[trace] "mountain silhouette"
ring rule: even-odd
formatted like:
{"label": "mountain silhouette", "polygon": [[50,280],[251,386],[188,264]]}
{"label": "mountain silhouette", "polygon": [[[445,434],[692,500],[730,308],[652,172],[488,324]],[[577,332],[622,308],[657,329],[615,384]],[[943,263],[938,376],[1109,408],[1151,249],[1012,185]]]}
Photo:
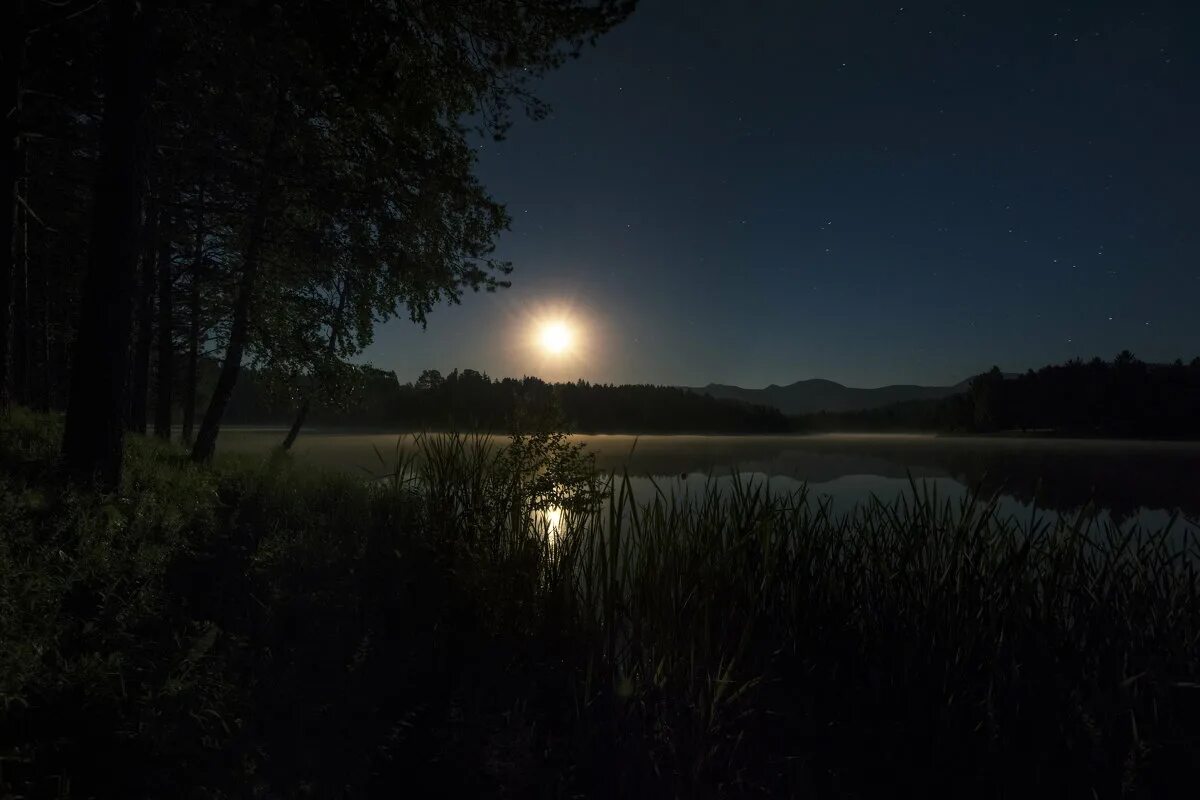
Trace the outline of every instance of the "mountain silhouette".
{"label": "mountain silhouette", "polygon": [[782,386],[773,384],[761,389],[750,389],[731,385],[711,384],[704,387],[689,387],[691,391],[719,398],[734,399],[753,404],[775,407],[785,414],[803,414],[822,412],[843,412],[875,409],[898,403],[921,400],[933,400],[968,391],[969,380],[952,386],[891,385],[878,388],[860,388],[848,387],[833,381],[822,379],[809,379]]}

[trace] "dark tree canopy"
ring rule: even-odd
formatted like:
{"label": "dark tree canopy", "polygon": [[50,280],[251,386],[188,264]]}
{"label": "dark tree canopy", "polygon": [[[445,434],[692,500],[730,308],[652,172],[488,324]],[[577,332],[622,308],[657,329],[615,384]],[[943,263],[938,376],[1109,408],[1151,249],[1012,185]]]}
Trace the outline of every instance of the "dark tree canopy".
{"label": "dark tree canopy", "polygon": [[[271,377],[303,412],[314,401],[331,402],[356,380],[349,361],[371,342],[376,323],[399,315],[421,324],[439,304],[460,302],[466,292],[505,288],[511,265],[493,257],[494,242],[510,219],[475,176],[474,136],[504,136],[517,112],[540,118],[547,109],[533,94],[537,77],[579,53],[633,11],[629,0],[467,1],[200,0],[185,2],[69,1],[6,4],[4,54],[5,150],[2,174],[7,201],[28,214],[5,214],[2,286],[20,285],[19,304],[0,294],[3,336],[0,395],[15,387],[17,402],[69,408],[64,454],[77,471],[116,487],[124,426],[170,435],[170,422],[181,413],[197,460],[209,458],[243,363]],[[201,362],[216,357],[221,369],[203,408],[197,397]]]}

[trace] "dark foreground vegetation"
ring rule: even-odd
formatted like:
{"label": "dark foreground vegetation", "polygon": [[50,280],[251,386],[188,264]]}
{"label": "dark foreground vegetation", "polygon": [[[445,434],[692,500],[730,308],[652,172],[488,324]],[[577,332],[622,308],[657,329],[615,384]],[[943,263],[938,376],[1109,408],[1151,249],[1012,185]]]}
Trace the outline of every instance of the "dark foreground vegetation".
{"label": "dark foreground vegetation", "polygon": [[933,431],[987,433],[1003,431],[1037,431],[1062,435],[1200,439],[1200,357],[1188,363],[1147,364],[1125,350],[1109,363],[1097,358],[1085,362],[1078,359],[1007,377],[997,367],[970,380],[970,391],[935,400],[916,400],[865,411],[811,414],[791,418],[797,431]]}
{"label": "dark foreground vegetation", "polygon": [[772,496],[753,484],[685,506],[665,500],[637,510],[620,478],[607,485],[592,475],[586,455],[547,432],[518,435],[501,448],[481,438],[430,436],[390,479],[373,483],[299,468],[284,458],[196,465],[172,445],[138,437],[128,440],[125,493],[110,496],[60,482],[57,470],[58,420],[17,410],[0,427],[0,794],[31,797],[662,796],[1193,796],[1200,774],[1200,616],[1195,543],[1153,532],[1109,529],[1077,521],[1030,528],[999,519],[984,498],[951,508],[919,489],[895,506],[871,505],[840,521],[802,495]]}

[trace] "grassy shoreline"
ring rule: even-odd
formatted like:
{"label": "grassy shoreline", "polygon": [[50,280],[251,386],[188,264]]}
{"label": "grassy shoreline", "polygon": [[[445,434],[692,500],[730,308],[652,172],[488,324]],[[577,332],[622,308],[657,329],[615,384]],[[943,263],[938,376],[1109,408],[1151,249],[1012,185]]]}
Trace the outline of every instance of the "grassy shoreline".
{"label": "grassy shoreline", "polygon": [[[376,484],[306,468],[286,459],[220,458],[213,469],[196,468],[174,447],[135,437],[128,444],[126,489],[117,498],[67,486],[53,469],[59,429],[53,419],[16,410],[0,429],[0,787],[24,796],[176,796],[182,784],[196,797],[372,795],[386,793],[506,796],[866,796],[902,793],[1056,797],[1189,796],[1200,777],[1200,551],[1167,548],[1165,534],[1134,537],[1072,521],[1026,527],[998,518],[984,497],[956,507],[920,490],[895,505],[873,504],[840,521],[803,494],[773,495],[753,483],[685,507],[665,499],[637,508],[620,475],[604,497],[585,457],[561,436],[535,433],[501,447],[480,437],[430,437],[422,458],[403,457],[392,480]],[[542,509],[553,506],[558,530],[551,536]]]}

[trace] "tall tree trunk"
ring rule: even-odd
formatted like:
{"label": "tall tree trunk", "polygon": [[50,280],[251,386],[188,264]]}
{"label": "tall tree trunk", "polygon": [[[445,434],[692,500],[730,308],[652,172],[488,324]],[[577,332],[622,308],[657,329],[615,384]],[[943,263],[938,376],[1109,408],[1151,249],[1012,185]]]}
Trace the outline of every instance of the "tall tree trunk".
{"label": "tall tree trunk", "polygon": [[[341,328],[350,290],[350,279],[348,273],[343,279],[336,311],[330,325],[330,333],[325,355],[326,359],[332,359],[335,355]],[[310,410],[313,390],[310,390],[305,396],[299,408],[296,416],[282,445],[284,452],[288,451],[297,439]]]}
{"label": "tall tree trunk", "polygon": [[204,211],[205,185],[201,183],[198,190],[198,209],[190,277],[188,308],[188,344],[185,387],[183,403],[182,440],[189,446],[192,442],[195,415],[201,329],[200,284],[203,265],[205,225]]}
{"label": "tall tree trunk", "polygon": [[311,404],[311,395],[306,395],[298,409],[297,414],[282,444],[282,449],[286,452],[293,446],[305,422],[309,412]]}
{"label": "tall tree trunk", "polygon": [[194,426],[198,377],[200,334],[200,304],[199,269],[198,264],[194,262],[189,293],[189,313],[188,346],[185,385],[183,403],[182,439],[187,445],[192,443]]}
{"label": "tall tree trunk", "polygon": [[174,381],[174,351],[173,328],[174,317],[173,300],[173,271],[170,226],[169,220],[161,220],[158,255],[158,340],[156,398],[156,410],[154,432],[157,437],[170,440],[172,412],[172,400]]}
{"label": "tall tree trunk", "polygon": [[45,264],[45,236],[44,231],[41,238],[43,263],[38,272],[40,276],[38,283],[39,298],[38,315],[38,338],[37,342],[40,362],[38,390],[33,400],[34,407],[41,411],[49,411],[52,403],[54,366],[52,361],[51,352],[50,310],[51,304],[51,285],[49,273],[49,265]]}
{"label": "tall tree trunk", "polygon": [[151,79],[150,41],[152,1],[112,0],[110,33],[106,48],[106,92],[97,181],[94,195],[88,261],[73,361],[63,445],[64,464],[77,475],[95,478],[105,490],[118,490],[121,481],[132,297],[136,264],[142,181],[146,158],[144,118]]}
{"label": "tall tree trunk", "polygon": [[148,211],[144,232],[137,297],[136,317],[137,331],[132,369],[128,427],[130,431],[142,434],[146,433],[148,418],[148,396],[150,381],[150,362],[152,349],[154,314],[153,306],[156,282],[156,258],[161,218],[156,211]]}
{"label": "tall tree trunk", "polygon": [[[14,234],[13,257],[11,359],[10,390],[13,398],[18,404],[27,405],[29,401],[30,365],[30,316],[28,236],[29,214],[25,205],[19,203]],[[28,185],[24,172],[23,152],[20,157],[21,173],[18,182],[18,197],[24,200],[28,193]]]}
{"label": "tall tree trunk", "polygon": [[0,48],[0,412],[6,409],[10,401],[9,386],[9,365],[13,266],[15,251],[15,230],[21,142],[19,129],[21,92],[20,82],[25,40],[24,10],[25,0],[8,0],[0,14],[0,22],[4,32]]}
{"label": "tall tree trunk", "polygon": [[60,302],[56,310],[57,315],[56,324],[56,334],[54,338],[54,357],[56,381],[56,393],[53,399],[55,408],[65,408],[69,402],[69,396],[71,361],[75,344],[71,336],[75,323],[64,302],[60,297]]}
{"label": "tall tree trunk", "polygon": [[215,449],[220,423],[240,374],[241,361],[248,343],[250,315],[258,287],[258,274],[261,266],[262,252],[270,206],[277,189],[276,160],[283,133],[283,123],[286,112],[286,90],[281,86],[277,100],[277,106],[265,152],[263,174],[253,208],[251,223],[226,350],[214,391],[201,423],[191,455],[193,461],[204,463],[211,461]]}
{"label": "tall tree trunk", "polygon": [[214,453],[220,423],[239,376],[241,363],[248,341],[250,312],[257,286],[258,271],[260,267],[262,242],[265,232],[267,213],[267,199],[265,191],[260,191],[257,200],[233,313],[228,342],[216,385],[200,426],[192,451],[192,460],[202,463],[210,462]]}

